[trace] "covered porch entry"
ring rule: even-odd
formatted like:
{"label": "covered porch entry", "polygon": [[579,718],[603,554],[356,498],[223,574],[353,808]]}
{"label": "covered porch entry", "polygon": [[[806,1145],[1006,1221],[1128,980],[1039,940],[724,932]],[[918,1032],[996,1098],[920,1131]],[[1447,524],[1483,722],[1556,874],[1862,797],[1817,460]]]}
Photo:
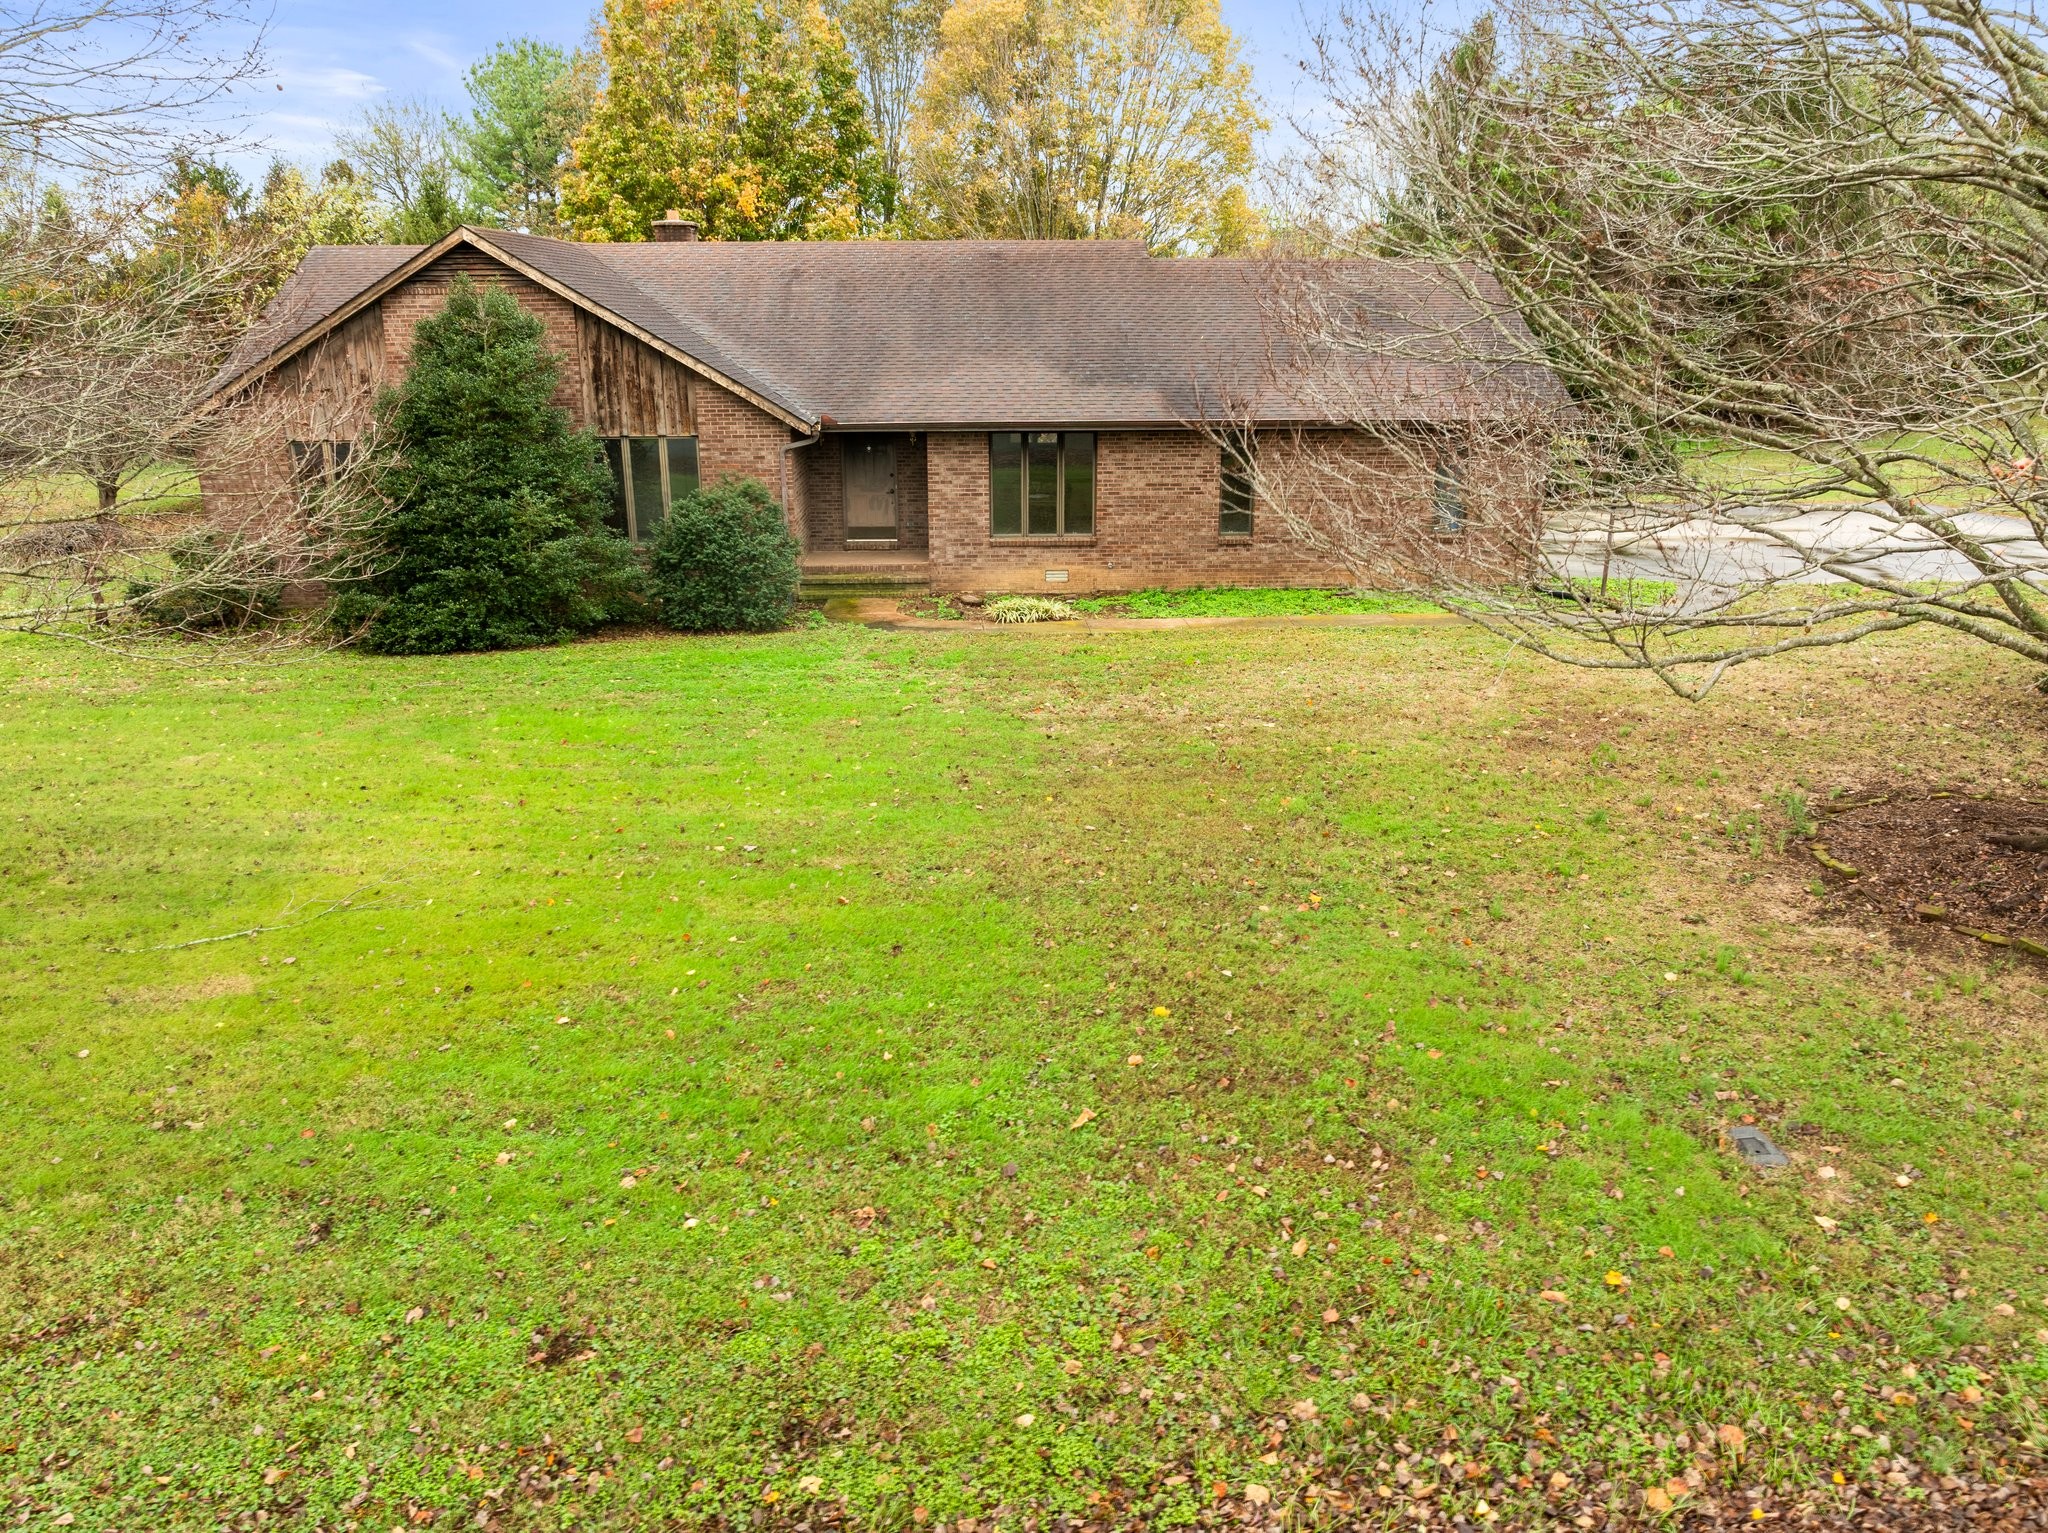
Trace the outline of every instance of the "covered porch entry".
{"label": "covered porch entry", "polygon": [[926,446],[924,433],[888,433],[834,432],[800,451],[806,555],[827,556],[846,554],[893,555],[922,561],[928,550]]}

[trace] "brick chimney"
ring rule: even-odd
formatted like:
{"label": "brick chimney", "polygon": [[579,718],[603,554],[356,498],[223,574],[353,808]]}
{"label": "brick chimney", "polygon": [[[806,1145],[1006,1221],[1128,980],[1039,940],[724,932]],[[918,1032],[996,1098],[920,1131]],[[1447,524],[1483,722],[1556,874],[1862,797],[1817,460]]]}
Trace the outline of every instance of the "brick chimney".
{"label": "brick chimney", "polygon": [[652,223],[652,238],[658,242],[696,242],[699,237],[699,226],[694,220],[684,218],[679,210],[670,209],[663,218]]}

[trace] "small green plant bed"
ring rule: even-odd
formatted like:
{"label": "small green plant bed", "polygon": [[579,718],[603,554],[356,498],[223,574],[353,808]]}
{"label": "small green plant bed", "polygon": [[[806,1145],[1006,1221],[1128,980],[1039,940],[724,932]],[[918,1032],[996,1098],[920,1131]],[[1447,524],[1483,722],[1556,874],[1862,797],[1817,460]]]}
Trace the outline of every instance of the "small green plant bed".
{"label": "small green plant bed", "polygon": [[1073,599],[1071,605],[1081,613],[1147,618],[1424,613],[1440,610],[1426,599],[1402,594],[1335,589],[1200,587],[1183,589],[1153,589]]}
{"label": "small green plant bed", "polygon": [[1005,595],[991,599],[984,610],[989,621],[1001,624],[1015,624],[1071,621],[1079,615],[1074,605],[1062,599],[1029,595]]}

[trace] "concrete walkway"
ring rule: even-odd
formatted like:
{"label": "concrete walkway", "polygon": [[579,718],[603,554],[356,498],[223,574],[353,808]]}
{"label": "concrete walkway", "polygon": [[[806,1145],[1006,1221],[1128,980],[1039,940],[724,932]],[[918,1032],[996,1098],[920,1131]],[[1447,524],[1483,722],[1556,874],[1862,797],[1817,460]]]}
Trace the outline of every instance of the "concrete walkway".
{"label": "concrete walkway", "polygon": [[1451,626],[1465,621],[1454,614],[1439,611],[1405,614],[1303,614],[1145,618],[1088,615],[1073,620],[1020,624],[1000,624],[971,618],[949,619],[913,616],[904,612],[896,599],[880,597],[840,597],[825,601],[822,612],[829,621],[853,623],[878,629],[936,631],[960,633],[1105,632],[1238,627],[1267,628],[1294,627],[1350,628]]}

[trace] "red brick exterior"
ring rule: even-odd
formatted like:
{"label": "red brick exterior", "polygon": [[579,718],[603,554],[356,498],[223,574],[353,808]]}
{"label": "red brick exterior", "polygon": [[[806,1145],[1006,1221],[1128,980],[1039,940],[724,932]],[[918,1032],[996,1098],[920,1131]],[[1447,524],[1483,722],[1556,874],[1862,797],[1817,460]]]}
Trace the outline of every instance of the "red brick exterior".
{"label": "red brick exterior", "polygon": [[[1086,537],[991,536],[988,436],[984,433],[933,433],[928,450],[933,581],[939,590],[1097,591],[1199,585],[1324,586],[1348,583],[1344,568],[1305,549],[1256,505],[1251,537],[1225,537],[1220,530],[1221,459],[1217,444],[1196,430],[1098,433],[1094,534]],[[1047,571],[1066,571],[1065,582],[1048,582]]]}

